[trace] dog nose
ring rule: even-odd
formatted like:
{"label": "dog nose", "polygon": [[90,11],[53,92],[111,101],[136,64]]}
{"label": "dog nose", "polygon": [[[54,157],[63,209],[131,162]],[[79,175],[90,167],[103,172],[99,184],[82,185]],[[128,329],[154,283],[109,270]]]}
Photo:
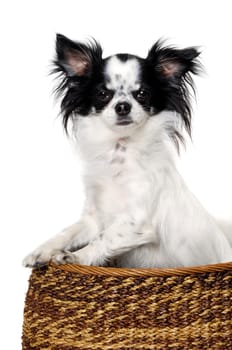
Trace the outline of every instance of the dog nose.
{"label": "dog nose", "polygon": [[122,117],[126,116],[130,113],[131,109],[131,105],[127,102],[121,102],[117,104],[115,108],[116,112],[118,115],[118,116]]}

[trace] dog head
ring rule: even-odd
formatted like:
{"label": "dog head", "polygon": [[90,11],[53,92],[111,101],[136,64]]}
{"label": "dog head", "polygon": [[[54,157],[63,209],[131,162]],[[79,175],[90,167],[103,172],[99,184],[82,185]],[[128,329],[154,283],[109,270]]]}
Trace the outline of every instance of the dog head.
{"label": "dog head", "polygon": [[68,121],[76,116],[99,117],[111,129],[120,134],[122,129],[134,130],[142,125],[150,118],[164,110],[174,111],[178,113],[187,131],[191,134],[191,110],[188,87],[194,88],[190,73],[197,74],[199,66],[197,59],[199,53],[196,48],[177,49],[173,47],[165,47],[160,40],[152,46],[146,58],[142,58],[129,54],[118,54],[102,59],[102,48],[95,40],[85,43],[75,42],[58,33],[56,43],[55,72],[61,75],[62,79],[57,91],[63,95],[61,106],[64,126],[67,131]]}

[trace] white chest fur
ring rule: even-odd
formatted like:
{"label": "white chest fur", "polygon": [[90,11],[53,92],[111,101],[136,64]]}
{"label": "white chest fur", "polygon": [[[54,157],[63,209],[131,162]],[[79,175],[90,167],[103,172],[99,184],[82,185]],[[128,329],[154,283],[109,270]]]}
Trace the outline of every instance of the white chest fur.
{"label": "white chest fur", "polygon": [[[143,142],[139,141],[132,136],[115,135],[97,119],[94,121],[88,120],[84,121],[85,129],[82,124],[78,132],[78,140],[81,153],[84,160],[84,180],[87,192],[90,193],[96,209],[101,217],[105,221],[104,226],[110,224],[110,221],[117,217],[123,216],[127,212],[134,210],[134,215],[139,215],[140,208],[144,207],[148,208],[150,206],[149,201],[151,202],[151,196],[146,195],[152,190],[152,180],[149,168],[151,165],[147,158],[151,156],[145,151]],[[93,133],[90,131],[95,123]]]}

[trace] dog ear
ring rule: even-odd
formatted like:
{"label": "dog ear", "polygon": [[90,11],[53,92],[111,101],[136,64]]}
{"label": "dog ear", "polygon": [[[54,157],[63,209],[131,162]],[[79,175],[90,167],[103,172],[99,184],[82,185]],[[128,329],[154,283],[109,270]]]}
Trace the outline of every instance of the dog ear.
{"label": "dog ear", "polygon": [[183,49],[177,49],[173,47],[164,47],[161,41],[157,41],[150,50],[147,57],[147,62],[152,65],[153,69],[161,78],[166,79],[172,79],[179,78],[183,77],[186,73],[190,72],[196,74],[198,71],[199,66],[196,58],[199,56],[200,52],[194,47]]}
{"label": "dog ear", "polygon": [[56,53],[57,55],[55,63],[58,68],[65,73],[69,77],[86,77],[91,74],[95,64],[100,62],[102,59],[102,51],[101,46],[93,39],[90,43],[86,44],[75,42],[60,34],[57,34],[56,39]]}

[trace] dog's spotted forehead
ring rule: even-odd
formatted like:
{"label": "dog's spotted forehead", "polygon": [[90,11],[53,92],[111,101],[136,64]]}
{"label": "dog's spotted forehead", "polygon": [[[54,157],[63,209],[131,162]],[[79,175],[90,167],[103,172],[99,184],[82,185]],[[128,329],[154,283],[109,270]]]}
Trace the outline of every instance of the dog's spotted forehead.
{"label": "dog's spotted forehead", "polygon": [[141,70],[139,62],[136,58],[129,58],[125,60],[121,57],[116,55],[109,58],[106,64],[105,70],[106,80],[106,86],[108,89],[120,92],[126,92],[135,91],[139,89],[140,85],[140,72]]}

